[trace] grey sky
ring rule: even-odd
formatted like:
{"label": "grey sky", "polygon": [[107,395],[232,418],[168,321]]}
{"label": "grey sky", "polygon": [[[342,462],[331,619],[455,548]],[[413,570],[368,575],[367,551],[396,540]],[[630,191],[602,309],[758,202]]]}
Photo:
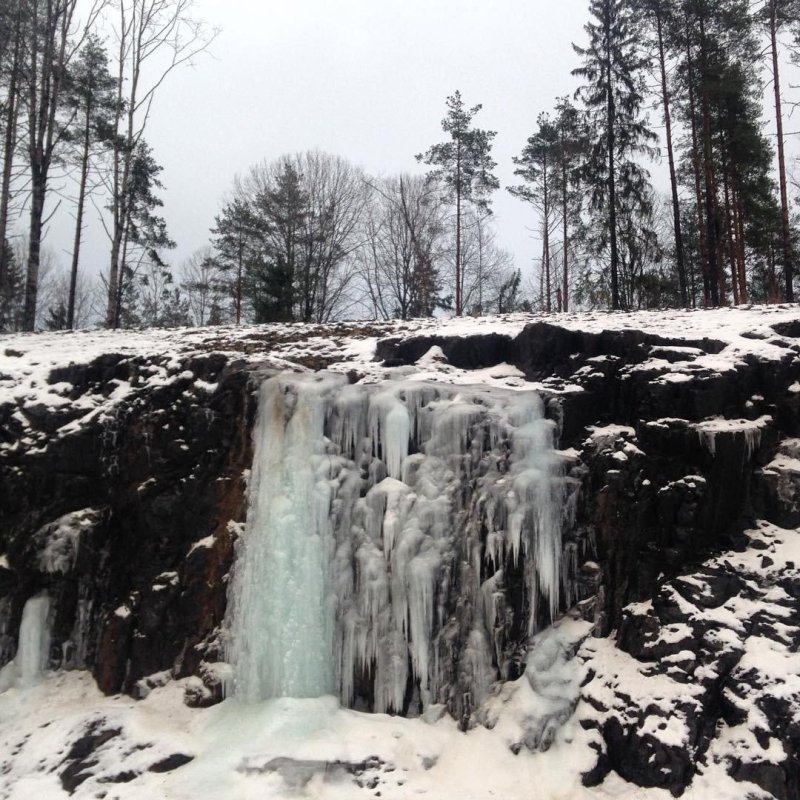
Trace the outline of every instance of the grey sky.
{"label": "grey sky", "polygon": [[[286,152],[316,148],[343,155],[372,173],[422,170],[413,157],[444,136],[440,127],[446,96],[459,88],[469,104],[484,103],[475,124],[498,131],[494,154],[503,186],[512,180],[511,157],[519,152],[533,130],[538,112],[549,109],[555,96],[573,90],[570,70],[576,61],[569,42],[581,38],[587,4],[580,0],[498,0],[261,0],[200,0],[199,9],[208,21],[223,28],[210,57],[200,60],[195,68],[174,76],[159,98],[150,135],[158,157],[165,166],[170,227],[182,250],[202,244],[224,191],[230,186],[234,174],[263,158],[272,159]],[[515,254],[519,266],[529,263],[534,247],[525,230],[531,211],[504,191],[496,193],[495,208],[501,241]]]}

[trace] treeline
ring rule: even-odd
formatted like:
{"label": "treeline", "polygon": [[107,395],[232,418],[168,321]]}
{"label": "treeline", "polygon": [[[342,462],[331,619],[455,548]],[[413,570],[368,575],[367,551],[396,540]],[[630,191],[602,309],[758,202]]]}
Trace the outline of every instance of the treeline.
{"label": "treeline", "polygon": [[[192,0],[5,0],[0,6],[0,141],[2,165],[0,180],[0,330],[33,330],[40,327],[73,328],[94,319],[112,327],[150,322],[164,325],[178,318],[171,274],[161,254],[173,244],[159,212],[160,167],[145,137],[155,96],[169,74],[204,50],[214,35],[192,16]],[[69,269],[58,269],[43,246],[48,221],[61,209],[68,207],[75,220]],[[107,261],[102,265],[93,264],[90,276],[81,257],[88,210],[97,210],[108,239]],[[99,273],[100,285],[90,285]]]}
{"label": "treeline", "polygon": [[[790,199],[784,143],[781,62],[800,56],[800,3],[795,0],[591,0],[584,44],[573,47],[580,63],[573,73],[582,83],[574,98],[560,98],[551,114],[543,114],[517,163],[523,185],[510,190],[537,205],[541,212],[544,246],[540,300],[542,308],[568,308],[570,302],[621,309],[714,306],[762,301],[794,300],[798,220]],[[653,190],[647,165],[658,156],[662,141],[671,184],[665,198]],[[655,105],[664,123],[660,140],[651,127],[646,111]],[[768,136],[763,122],[770,116],[778,136]]]}
{"label": "treeline", "polygon": [[[10,0],[0,7],[0,195],[0,330],[77,327],[92,322],[111,327],[285,321],[325,322],[346,317],[411,318],[445,311],[459,315],[533,309],[556,312],[588,308],[637,309],[793,300],[800,225],[784,144],[784,101],[780,65],[800,57],[800,0],[591,0],[584,40],[574,46],[577,93],[556,99],[514,160],[515,183],[506,189],[537,211],[542,249],[533,255],[534,275],[525,278],[499,243],[492,222],[491,198],[500,187],[492,154],[495,132],[474,125],[481,106],[468,106],[458,91],[447,99],[442,141],[417,156],[423,173],[373,177],[341,157],[314,151],[263,161],[235,180],[212,226],[209,242],[174,274],[167,255],[173,244],[161,213],[161,168],[145,136],[155,95],[170,72],[202,51],[213,37],[192,15],[189,0]],[[76,219],[69,268],[58,270],[42,244],[49,216],[67,203]],[[84,264],[82,241],[88,212],[99,213],[109,241],[105,264]],[[661,157],[669,171],[669,192],[654,190],[649,169]]]}

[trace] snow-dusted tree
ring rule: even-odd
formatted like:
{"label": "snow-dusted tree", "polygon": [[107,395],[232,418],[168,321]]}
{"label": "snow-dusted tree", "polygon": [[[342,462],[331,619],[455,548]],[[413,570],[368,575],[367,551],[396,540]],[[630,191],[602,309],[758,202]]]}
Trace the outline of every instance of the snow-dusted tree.
{"label": "snow-dusted tree", "polygon": [[492,142],[497,132],[472,127],[473,119],[482,108],[480,104],[467,108],[458,90],[446,99],[447,113],[441,124],[444,132],[449,135],[449,140],[435,145],[417,156],[418,160],[434,168],[429,176],[445,188],[447,199],[455,205],[454,304],[455,314],[460,317],[464,310],[464,266],[462,260],[462,226],[465,207],[472,204],[485,214],[490,212],[489,204],[491,192],[499,188],[499,182],[493,173],[496,163],[491,156]]}
{"label": "snow-dusted tree", "polygon": [[591,195],[590,208],[596,219],[595,230],[603,234],[594,238],[599,258],[608,250],[608,260],[610,304],[614,310],[622,308],[619,282],[618,220],[620,204],[646,195],[648,175],[637,159],[652,152],[651,143],[655,138],[643,118],[644,87],[642,73],[645,63],[638,46],[634,9],[630,0],[590,0],[590,20],[585,27],[589,41],[585,48],[572,45],[584,64],[572,72],[586,82],[575,94],[584,104],[592,124],[595,138],[586,163],[585,178]]}

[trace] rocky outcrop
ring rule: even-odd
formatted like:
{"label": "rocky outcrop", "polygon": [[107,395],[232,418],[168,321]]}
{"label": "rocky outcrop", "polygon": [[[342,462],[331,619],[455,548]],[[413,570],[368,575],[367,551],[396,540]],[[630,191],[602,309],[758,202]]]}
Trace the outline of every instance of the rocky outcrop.
{"label": "rocky outcrop", "polygon": [[[751,331],[754,348],[731,353],[731,342],[707,336],[673,336],[637,330],[582,330],[537,320],[516,333],[489,331],[454,336],[427,330],[393,335],[378,326],[310,337],[300,329],[241,340],[217,338],[229,352],[211,354],[207,346],[181,354],[103,354],[89,362],[50,369],[43,392],[0,402],[0,665],[13,658],[23,604],[45,588],[53,601],[51,666],[91,670],[102,691],[142,697],[165,680],[187,677],[187,703],[204,706],[220,700],[225,673],[220,633],[235,542],[245,515],[245,492],[260,359],[280,351],[281,366],[343,368],[353,380],[412,374],[432,346],[442,351],[441,368],[463,373],[509,365],[544,396],[549,415],[558,423],[566,473],[574,488],[565,543],[562,607],[598,636],[568,647],[570,670],[580,661],[587,670],[579,704],[567,700],[535,730],[524,729],[516,745],[538,748],[552,736],[552,720],[573,712],[598,736],[597,763],[585,780],[599,783],[613,770],[630,782],[680,793],[712,763],[740,780],[785,800],[800,796],[798,724],[800,695],[784,690],[800,640],[796,625],[800,592],[790,529],[800,522],[800,328],[786,320]],[[352,361],[352,336],[375,337],[377,362]],[[524,634],[519,630],[519,668],[506,677],[526,681]],[[766,647],[787,673],[774,675],[758,656]],[[509,573],[509,602],[524,603],[518,578]],[[459,715],[465,729],[481,717],[466,706]]]}

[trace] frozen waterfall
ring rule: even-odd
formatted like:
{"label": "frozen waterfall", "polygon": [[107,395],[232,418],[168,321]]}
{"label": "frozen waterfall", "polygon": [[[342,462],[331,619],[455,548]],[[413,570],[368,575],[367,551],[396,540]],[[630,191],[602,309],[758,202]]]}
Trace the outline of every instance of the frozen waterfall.
{"label": "frozen waterfall", "polygon": [[50,607],[50,597],[45,593],[41,593],[28,599],[23,608],[17,651],[13,660],[0,669],[0,693],[12,687],[25,687],[35,685],[43,674],[48,665],[50,645],[50,630],[48,622]]}
{"label": "frozen waterfall", "polygon": [[542,402],[534,392],[402,382],[350,386],[343,376],[284,374],[264,380],[260,393],[246,531],[238,544],[226,618],[227,657],[232,666],[233,693],[248,702],[279,696],[310,697],[336,692],[345,704],[381,711],[413,712],[439,702],[467,712],[481,702],[492,682],[505,678],[532,633],[557,612],[561,590],[562,524],[566,510],[559,458],[553,449],[553,424],[544,418]]}

